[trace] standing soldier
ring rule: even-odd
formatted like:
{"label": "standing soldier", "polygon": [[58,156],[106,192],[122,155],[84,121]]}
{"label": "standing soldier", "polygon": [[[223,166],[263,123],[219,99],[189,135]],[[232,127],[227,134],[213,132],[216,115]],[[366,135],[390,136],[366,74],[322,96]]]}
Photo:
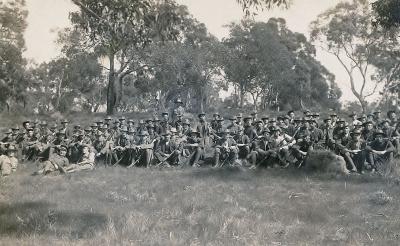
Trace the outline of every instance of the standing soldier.
{"label": "standing soldier", "polygon": [[174,101],[175,105],[174,109],[173,110],[173,120],[176,120],[176,117],[179,115],[183,116],[185,112],[185,109],[184,109],[182,100],[178,98]]}
{"label": "standing soldier", "polygon": [[207,121],[206,120],[206,114],[203,112],[198,114],[199,121],[197,126],[196,129],[202,142],[202,145],[205,149],[206,148],[209,146],[210,142],[209,140],[211,132],[211,127]]}

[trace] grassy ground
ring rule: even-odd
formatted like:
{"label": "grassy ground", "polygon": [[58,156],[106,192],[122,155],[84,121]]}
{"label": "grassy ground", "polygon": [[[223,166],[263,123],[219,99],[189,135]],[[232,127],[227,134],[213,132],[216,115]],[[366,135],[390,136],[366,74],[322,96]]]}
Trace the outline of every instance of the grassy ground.
{"label": "grassy ground", "polygon": [[[287,170],[267,170],[245,171],[236,169],[212,170],[207,168],[197,169],[149,169],[99,168],[91,172],[76,173],[64,176],[29,176],[34,169],[33,164],[21,166],[17,173],[5,179],[0,179],[0,245],[212,245],[398,245],[400,240],[399,183],[394,179],[365,176],[335,177],[327,175],[322,176]],[[370,195],[378,191],[383,191],[392,199],[383,200]]]}

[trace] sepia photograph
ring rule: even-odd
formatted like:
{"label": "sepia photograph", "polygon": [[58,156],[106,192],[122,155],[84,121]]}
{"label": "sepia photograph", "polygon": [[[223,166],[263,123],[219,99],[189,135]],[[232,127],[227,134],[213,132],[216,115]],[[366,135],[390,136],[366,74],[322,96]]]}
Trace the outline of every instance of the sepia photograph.
{"label": "sepia photograph", "polygon": [[400,0],[0,0],[0,246],[64,246],[68,245],[95,246],[144,245],[223,246],[253,246],[366,245],[399,246],[400,240]]}

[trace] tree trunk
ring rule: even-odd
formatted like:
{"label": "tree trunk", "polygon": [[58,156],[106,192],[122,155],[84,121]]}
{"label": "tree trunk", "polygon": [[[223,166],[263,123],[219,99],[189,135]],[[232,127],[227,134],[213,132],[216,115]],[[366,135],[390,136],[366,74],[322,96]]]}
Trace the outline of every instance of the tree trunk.
{"label": "tree trunk", "polygon": [[116,99],[115,82],[115,75],[114,64],[115,54],[113,53],[109,55],[109,63],[110,61],[109,68],[108,84],[107,91],[107,115],[113,115],[115,110]]}
{"label": "tree trunk", "polygon": [[244,98],[245,94],[244,90],[244,86],[240,86],[239,90],[240,98],[240,103],[239,107],[242,108],[243,108],[244,102]]}

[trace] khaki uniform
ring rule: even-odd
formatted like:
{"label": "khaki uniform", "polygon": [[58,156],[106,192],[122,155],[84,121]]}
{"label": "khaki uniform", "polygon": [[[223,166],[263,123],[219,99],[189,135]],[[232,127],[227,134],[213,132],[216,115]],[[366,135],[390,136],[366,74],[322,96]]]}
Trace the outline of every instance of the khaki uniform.
{"label": "khaki uniform", "polygon": [[0,158],[0,167],[2,176],[7,176],[16,171],[18,165],[18,161],[17,158],[13,157],[10,157],[6,155],[1,155]]}

